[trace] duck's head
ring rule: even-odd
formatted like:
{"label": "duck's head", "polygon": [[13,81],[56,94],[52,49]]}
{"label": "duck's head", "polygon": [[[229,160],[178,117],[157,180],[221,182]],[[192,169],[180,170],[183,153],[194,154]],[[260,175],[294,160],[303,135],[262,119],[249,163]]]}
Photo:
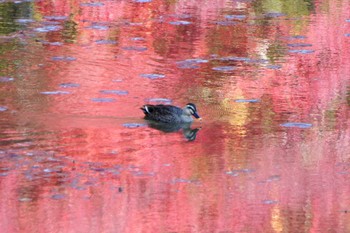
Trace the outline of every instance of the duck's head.
{"label": "duck's head", "polygon": [[195,118],[200,119],[200,117],[197,113],[197,110],[195,104],[191,103],[189,103],[185,106],[184,111],[187,115],[193,115]]}

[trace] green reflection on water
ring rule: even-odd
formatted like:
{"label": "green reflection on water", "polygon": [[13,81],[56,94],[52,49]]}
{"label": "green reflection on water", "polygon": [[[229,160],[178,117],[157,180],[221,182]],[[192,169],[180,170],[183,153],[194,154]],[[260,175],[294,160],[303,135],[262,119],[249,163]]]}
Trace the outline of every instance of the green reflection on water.
{"label": "green reflection on water", "polygon": [[0,6],[0,34],[1,34],[5,35],[19,30],[23,28],[23,26],[17,23],[15,19],[24,18],[30,18],[30,17],[32,13],[32,4],[34,3],[29,2],[25,2],[16,4],[11,2],[7,2],[5,3],[1,3]]}
{"label": "green reflection on water", "polygon": [[254,2],[254,8],[257,14],[264,14],[273,12],[274,13],[281,13],[285,14],[290,17],[295,17],[306,16],[310,14],[313,10],[314,8],[314,1],[310,0],[282,0],[278,1],[274,0],[258,0]]}

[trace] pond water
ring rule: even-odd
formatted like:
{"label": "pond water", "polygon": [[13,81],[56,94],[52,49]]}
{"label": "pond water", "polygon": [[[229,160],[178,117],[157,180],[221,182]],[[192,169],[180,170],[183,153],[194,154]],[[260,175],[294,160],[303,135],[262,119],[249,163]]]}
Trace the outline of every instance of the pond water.
{"label": "pond water", "polygon": [[[215,0],[211,1],[177,0],[173,1],[149,0],[51,1],[46,0],[0,1],[0,232],[252,232],[350,232],[349,214],[350,204],[350,2],[346,0],[275,0]],[[159,128],[145,121],[140,107],[145,104],[171,104],[182,107],[190,102],[195,103],[202,121],[196,121],[189,127]]]}

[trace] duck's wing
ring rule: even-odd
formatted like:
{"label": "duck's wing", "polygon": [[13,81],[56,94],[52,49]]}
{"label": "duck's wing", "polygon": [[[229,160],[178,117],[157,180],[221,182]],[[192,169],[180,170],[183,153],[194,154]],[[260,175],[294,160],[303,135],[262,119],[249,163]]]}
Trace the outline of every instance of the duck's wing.
{"label": "duck's wing", "polygon": [[141,108],[145,114],[145,118],[149,120],[164,122],[177,122],[179,117],[182,113],[182,109],[175,106],[169,105],[145,105]]}

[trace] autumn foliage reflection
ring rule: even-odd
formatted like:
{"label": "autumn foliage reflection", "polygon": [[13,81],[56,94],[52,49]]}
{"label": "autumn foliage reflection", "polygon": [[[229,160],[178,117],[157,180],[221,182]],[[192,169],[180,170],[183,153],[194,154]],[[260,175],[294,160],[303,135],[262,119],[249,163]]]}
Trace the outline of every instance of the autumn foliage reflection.
{"label": "autumn foliage reflection", "polygon": [[[350,138],[349,103],[350,37],[345,36],[350,30],[349,2],[341,1],[336,4],[326,1],[305,2],[283,1],[284,8],[279,11],[267,1],[243,2],[221,1],[161,1],[115,1],[87,2],[63,1],[38,1],[34,3],[34,17],[44,22],[62,26],[62,30],[39,33],[28,39],[27,52],[20,51],[25,56],[37,58],[23,64],[22,70],[36,77],[23,82],[17,81],[0,89],[11,90],[11,97],[6,100],[8,106],[17,109],[18,114],[6,112],[2,121],[9,126],[1,127],[10,144],[2,140],[1,171],[12,171],[0,178],[2,198],[0,228],[7,232],[318,232],[330,230],[337,232],[349,232],[347,217],[349,203],[348,192]],[[204,120],[202,124],[194,123],[194,127],[200,127],[196,140],[189,142],[184,139],[182,132],[166,133],[144,125],[139,107],[144,103],[165,98],[177,105],[195,101]],[[281,127],[285,122],[302,122],[312,124],[308,129]],[[70,91],[67,95],[42,96],[40,92],[59,90]],[[58,56],[73,57],[72,61],[51,59]],[[155,79],[146,78],[141,74],[162,74]],[[126,127],[129,122],[137,122],[139,127]],[[28,136],[21,146],[16,139]],[[63,46],[55,46],[47,42],[62,42]],[[73,84],[80,85],[66,89],[63,84]],[[31,104],[17,104],[28,98]],[[28,34],[35,32],[35,26],[30,26]],[[33,87],[37,92],[28,91],[26,85]],[[111,94],[105,90],[125,91]],[[18,53],[14,48],[9,57]],[[303,11],[291,11],[293,6]],[[23,96],[17,95],[17,90],[22,90]],[[63,20],[51,16],[65,16]]]}

